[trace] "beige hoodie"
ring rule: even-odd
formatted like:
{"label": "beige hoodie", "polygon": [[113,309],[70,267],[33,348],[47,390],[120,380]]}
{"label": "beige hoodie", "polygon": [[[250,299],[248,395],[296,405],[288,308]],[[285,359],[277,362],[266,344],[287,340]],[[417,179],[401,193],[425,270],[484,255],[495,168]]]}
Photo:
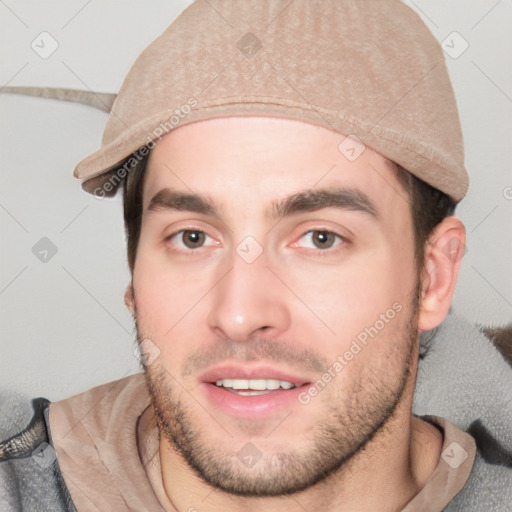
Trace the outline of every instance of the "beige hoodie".
{"label": "beige hoodie", "polygon": [[[78,512],[176,512],[167,497],[162,483],[159,450],[159,436],[143,374],[139,374],[97,387],[80,394],[50,405],[49,421],[51,434],[63,476]],[[473,438],[442,418],[432,416],[428,419],[443,432],[443,454],[436,469],[425,486],[401,512],[441,512],[464,486],[470,474],[476,450]],[[468,454],[468,461],[456,468],[450,459],[456,446],[452,443],[458,443]]]}

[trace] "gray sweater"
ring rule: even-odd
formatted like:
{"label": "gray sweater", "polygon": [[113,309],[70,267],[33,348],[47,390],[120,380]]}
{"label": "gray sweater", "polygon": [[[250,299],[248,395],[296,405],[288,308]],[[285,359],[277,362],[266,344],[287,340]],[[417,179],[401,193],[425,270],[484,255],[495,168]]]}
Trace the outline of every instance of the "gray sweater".
{"label": "gray sweater", "polygon": [[[504,512],[512,510],[512,369],[489,340],[467,321],[451,314],[439,328],[423,335],[421,340],[419,369],[413,407],[414,414],[441,416],[473,436],[477,445],[477,453],[473,469],[466,485],[445,510],[449,512]],[[0,443],[0,512],[76,512],[61,474],[52,444],[47,415],[48,401],[41,398],[30,401],[18,395],[4,393],[0,398],[0,440],[6,440]]]}

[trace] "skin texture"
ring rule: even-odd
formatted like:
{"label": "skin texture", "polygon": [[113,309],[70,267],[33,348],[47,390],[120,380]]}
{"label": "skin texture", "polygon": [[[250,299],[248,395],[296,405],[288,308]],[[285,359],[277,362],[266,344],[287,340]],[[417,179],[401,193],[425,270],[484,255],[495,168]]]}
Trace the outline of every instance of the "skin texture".
{"label": "skin texture", "polygon": [[[162,436],[160,454],[167,505],[178,510],[304,510],[399,510],[420,490],[438,463],[442,439],[436,428],[411,415],[411,404],[417,367],[418,331],[436,327],[446,316],[454,289],[464,238],[464,227],[453,216],[438,226],[427,247],[425,266],[421,273],[415,266],[412,224],[407,194],[395,175],[393,163],[368,148],[352,163],[337,148],[345,137],[327,129],[292,120],[248,117],[216,119],[183,126],[168,134],[151,153],[145,177],[142,227],[132,283],[127,289],[126,302],[136,318],[139,340],[153,347],[158,355],[145,370]],[[207,397],[202,380],[203,371],[225,362],[247,370],[267,366],[300,378],[306,391],[330,369],[334,377],[306,403],[296,400],[256,419],[228,413]],[[365,212],[358,201],[342,208],[333,206],[276,217],[267,215],[274,205],[296,194],[342,189],[368,200]],[[216,213],[157,207],[152,199],[164,189],[179,193],[200,195],[216,205]],[[352,342],[372,325],[373,334],[357,352]],[[246,465],[239,453],[259,454],[257,464]],[[340,371],[333,365],[350,350]]]}

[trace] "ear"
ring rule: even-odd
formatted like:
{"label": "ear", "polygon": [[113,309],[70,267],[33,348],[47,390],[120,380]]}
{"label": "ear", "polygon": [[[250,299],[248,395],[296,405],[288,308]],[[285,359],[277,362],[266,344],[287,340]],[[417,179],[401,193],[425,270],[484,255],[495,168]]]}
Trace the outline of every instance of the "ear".
{"label": "ear", "polygon": [[435,229],[425,247],[425,257],[421,280],[422,284],[420,300],[420,309],[418,323],[420,331],[430,330],[438,326],[445,318],[449,310],[454,292],[459,270],[465,251],[465,228],[461,221],[455,217],[451,216],[443,220]]}
{"label": "ear", "polygon": [[133,285],[131,282],[127,287],[125,291],[124,298],[125,304],[128,309],[132,315],[133,317],[135,314],[135,305],[133,289]]}

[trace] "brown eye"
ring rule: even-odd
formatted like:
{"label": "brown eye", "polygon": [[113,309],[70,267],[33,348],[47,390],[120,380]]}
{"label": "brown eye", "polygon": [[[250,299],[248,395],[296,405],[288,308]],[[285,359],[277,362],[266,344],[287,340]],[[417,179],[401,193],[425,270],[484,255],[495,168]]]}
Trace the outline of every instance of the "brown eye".
{"label": "brown eye", "polygon": [[193,229],[187,230],[182,230],[175,233],[169,236],[166,240],[179,249],[182,250],[196,249],[204,246],[207,238],[212,238],[202,231]]}
{"label": "brown eye", "polygon": [[333,232],[322,230],[311,230],[304,234],[296,245],[296,246],[310,249],[315,249],[326,250],[331,249],[345,242],[344,237]]}
{"label": "brown eye", "polygon": [[183,243],[187,248],[192,249],[200,247],[204,244],[206,236],[204,232],[199,231],[195,230],[186,230],[182,232],[181,237]]}
{"label": "brown eye", "polygon": [[325,231],[313,231],[312,234],[312,241],[316,247],[322,249],[331,248],[334,244],[336,240],[336,235],[332,233]]}

